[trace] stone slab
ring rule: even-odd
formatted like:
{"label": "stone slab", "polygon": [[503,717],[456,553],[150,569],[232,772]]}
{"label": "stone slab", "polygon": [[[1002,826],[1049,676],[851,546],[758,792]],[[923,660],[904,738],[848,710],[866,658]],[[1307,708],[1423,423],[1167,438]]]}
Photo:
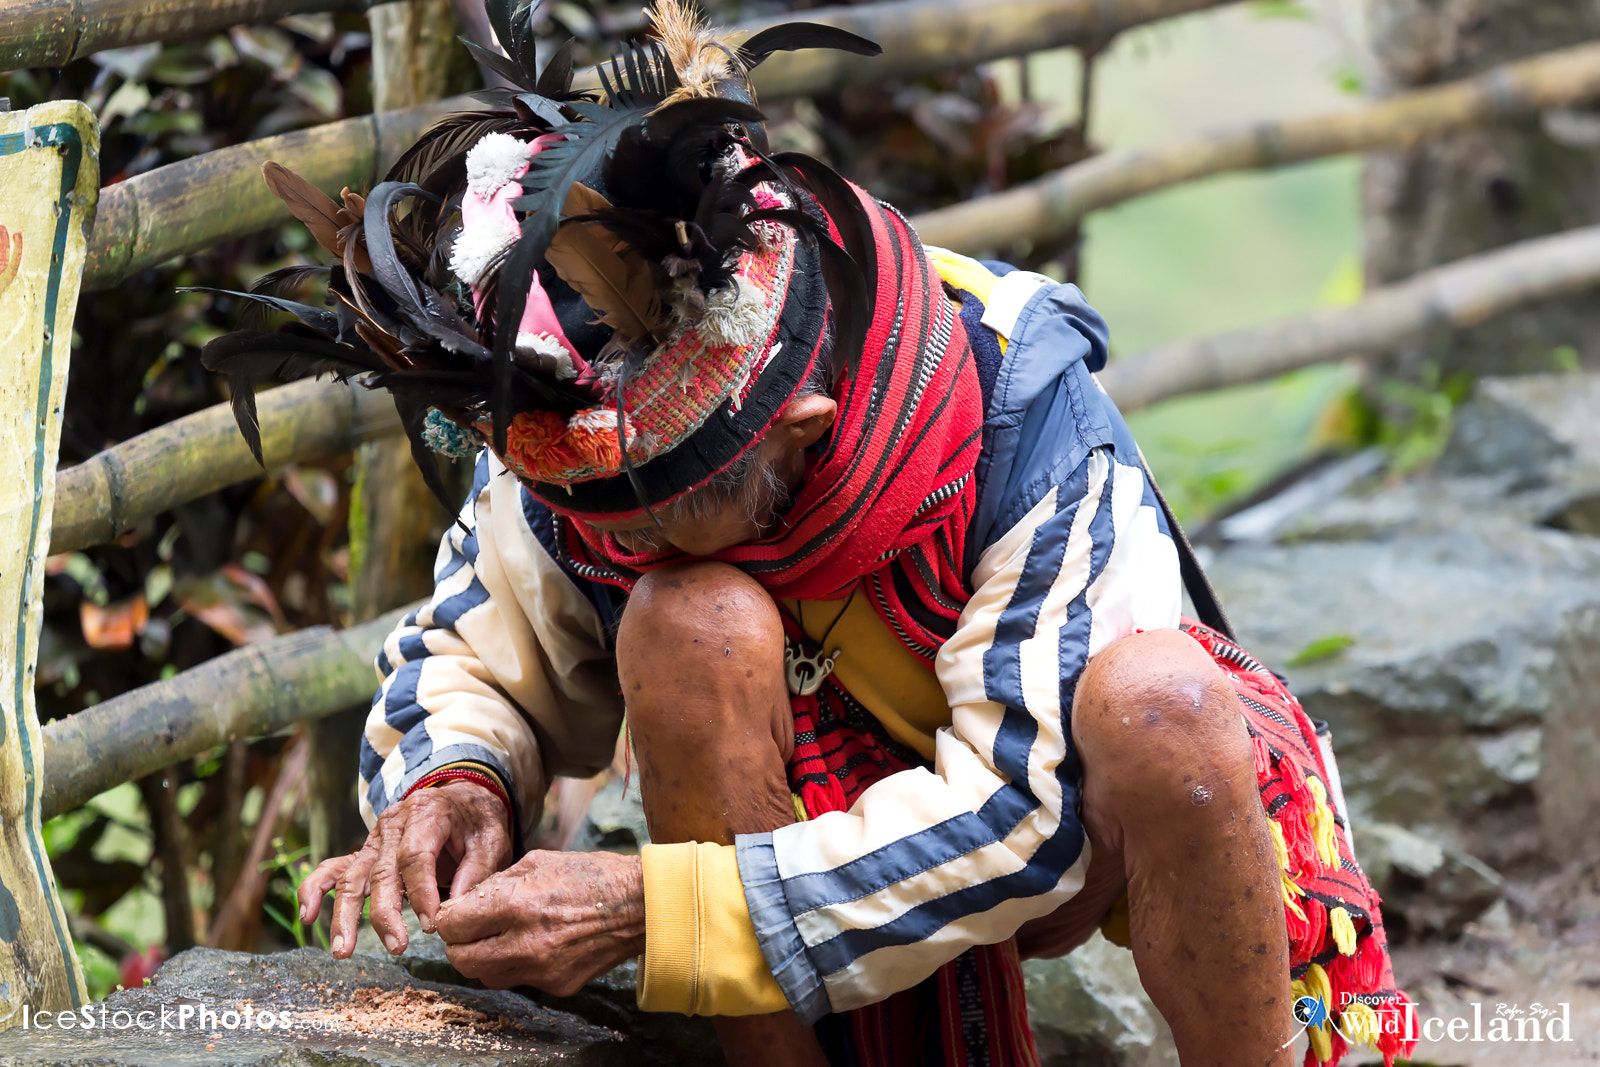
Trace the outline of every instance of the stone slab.
{"label": "stone slab", "polygon": [[[73,1028],[21,1026],[0,1034],[0,1064],[4,1067],[89,1067],[112,1063],[133,1067],[427,1067],[446,1063],[474,1067],[599,1067],[636,1062],[619,1033],[537,1004],[515,993],[471,989],[418,980],[392,960],[359,954],[343,962],[320,950],[308,948],[265,956],[198,948],[178,955],[162,968],[148,987],[118,992],[88,1009],[90,1029],[77,1017]],[[199,1013],[202,1007],[218,1017],[201,1027]],[[265,1028],[263,1012],[273,1013],[271,1029]],[[252,1025],[242,1025],[248,1007]]]}

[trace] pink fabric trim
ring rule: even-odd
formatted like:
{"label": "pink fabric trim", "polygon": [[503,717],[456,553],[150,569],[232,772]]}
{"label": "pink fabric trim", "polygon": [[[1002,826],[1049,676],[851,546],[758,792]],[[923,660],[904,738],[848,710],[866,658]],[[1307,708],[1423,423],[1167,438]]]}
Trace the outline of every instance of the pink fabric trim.
{"label": "pink fabric trim", "polygon": [[[527,172],[529,165],[525,165],[487,201],[470,190],[464,196],[461,208],[464,226],[497,224],[510,235],[521,234],[511,202],[523,193],[516,180]],[[563,346],[581,372],[587,366],[563,331],[549,299],[535,273],[517,333],[549,334]],[[530,144],[530,162],[545,148],[562,139],[559,135],[546,134],[538,137]],[[486,297],[484,291],[474,288],[475,304],[481,315]]]}

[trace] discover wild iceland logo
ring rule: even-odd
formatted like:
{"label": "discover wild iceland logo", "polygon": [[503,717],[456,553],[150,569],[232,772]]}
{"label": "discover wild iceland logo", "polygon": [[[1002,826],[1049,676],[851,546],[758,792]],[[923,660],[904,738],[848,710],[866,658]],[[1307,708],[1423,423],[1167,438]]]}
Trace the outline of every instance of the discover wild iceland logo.
{"label": "discover wild iceland logo", "polygon": [[1308,995],[1296,999],[1291,1008],[1298,1029],[1291,1041],[1305,1031],[1314,1044],[1328,1039],[1330,1028],[1337,1028],[1349,1045],[1368,1044],[1380,1033],[1418,1034],[1431,1044],[1442,1041],[1484,1043],[1537,1042],[1571,1042],[1570,1004],[1565,1001],[1549,1007],[1536,1002],[1524,1008],[1516,1004],[1498,1003],[1489,1014],[1482,1003],[1472,1003],[1470,1015],[1416,1019],[1415,1005],[1408,1000],[1397,1005],[1383,999],[1353,995],[1343,1007],[1337,1020],[1330,1019],[1329,1007],[1323,999]]}

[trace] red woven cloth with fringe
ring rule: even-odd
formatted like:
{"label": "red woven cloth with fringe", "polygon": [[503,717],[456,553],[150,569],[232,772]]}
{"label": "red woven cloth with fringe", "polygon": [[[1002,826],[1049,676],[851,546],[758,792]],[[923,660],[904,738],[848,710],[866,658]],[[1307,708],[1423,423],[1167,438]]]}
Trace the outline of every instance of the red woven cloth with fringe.
{"label": "red woven cloth with fringe", "polygon": [[[1315,728],[1294,696],[1275,675],[1236,645],[1199,623],[1185,618],[1181,628],[1202,645],[1234,685],[1252,741],[1260,796],[1271,822],[1283,888],[1294,997],[1314,996],[1327,1006],[1327,1020],[1311,1030],[1306,1066],[1338,1064],[1352,1040],[1380,1050],[1389,1065],[1415,1048],[1418,1024],[1410,1000],[1395,986],[1377,894],[1354,860],[1344,820],[1333,808]],[[918,986],[870,1006],[822,1020],[817,1031],[834,1067],[908,1067],[926,1065],[1007,1067],[1038,1064],[1014,940],[968,950]],[[791,697],[796,745],[788,767],[791,787],[809,817],[849,808],[872,783],[921,761],[889,737],[873,717],[830,676],[816,695]],[[788,638],[802,641],[800,629],[786,619]]]}
{"label": "red woven cloth with fringe", "polygon": [[[872,1005],[820,1020],[815,1029],[832,1067],[1038,1067],[1039,1061],[1029,1021],[1020,963],[1014,939],[996,945],[976,946],[945,965],[919,985]],[[875,719],[830,676],[816,695],[790,697],[795,729],[795,748],[788,767],[791,788],[810,819],[829,811],[847,810],[867,787],[895,772],[923,763],[917,754],[889,738]],[[789,639],[801,641],[804,635],[792,621],[784,619]]]}
{"label": "red woven cloth with fringe", "polygon": [[1326,1021],[1310,1029],[1306,1066],[1338,1064],[1352,1041],[1381,1051],[1387,1065],[1415,1050],[1418,1026],[1413,1003],[1396,986],[1383,927],[1379,897],[1355,861],[1344,819],[1333,807],[1330,780],[1312,722],[1281,680],[1244,650],[1201,623],[1184,618],[1181,628],[1202,645],[1233,683],[1251,737],[1260,796],[1270,824],[1281,877],[1289,943],[1293,997],[1317,997],[1326,1007]]}

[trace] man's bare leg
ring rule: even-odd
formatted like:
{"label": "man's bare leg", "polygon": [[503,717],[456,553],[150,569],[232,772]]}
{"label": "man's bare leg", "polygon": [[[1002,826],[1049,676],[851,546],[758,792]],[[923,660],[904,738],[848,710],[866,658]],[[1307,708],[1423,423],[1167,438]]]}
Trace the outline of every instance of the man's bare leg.
{"label": "man's bare leg", "polygon": [[1233,687],[1196,641],[1174,629],[1132,635],[1096,655],[1080,681],[1073,708],[1073,736],[1085,768],[1082,814],[1093,848],[1091,880],[1104,898],[1116,878],[1105,873],[1120,862],[1128,886],[1133,952],[1142,983],[1171,1027],[1183,1067],[1288,1067],[1293,1051],[1282,1047],[1290,1036],[1289,967],[1279,874],[1257,788],[1251,748]]}
{"label": "man's bare leg", "polygon": [[[793,747],[793,727],[783,669],[783,631],[775,604],[756,582],[728,565],[696,562],[651,571],[637,585],[624,612],[617,639],[617,660],[650,835],[658,843],[693,841],[732,844],[736,834],[768,832],[795,821],[785,765]],[[715,1018],[714,1023],[732,1067],[825,1067],[826,1061],[810,1028],[787,1011],[770,1015]]]}

